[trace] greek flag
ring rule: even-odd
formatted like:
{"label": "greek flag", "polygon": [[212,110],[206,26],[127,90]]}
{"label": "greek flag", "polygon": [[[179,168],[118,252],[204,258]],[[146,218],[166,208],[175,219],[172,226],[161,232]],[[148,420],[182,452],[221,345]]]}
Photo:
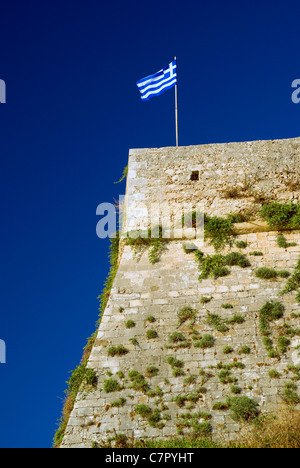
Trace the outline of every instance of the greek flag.
{"label": "greek flag", "polygon": [[161,94],[168,89],[174,86],[177,82],[177,68],[176,59],[174,59],[168,66],[160,70],[156,73],[152,75],[146,77],[140,80],[136,83],[139,89],[141,96],[141,100],[145,101],[149,100],[153,96],[157,96]]}

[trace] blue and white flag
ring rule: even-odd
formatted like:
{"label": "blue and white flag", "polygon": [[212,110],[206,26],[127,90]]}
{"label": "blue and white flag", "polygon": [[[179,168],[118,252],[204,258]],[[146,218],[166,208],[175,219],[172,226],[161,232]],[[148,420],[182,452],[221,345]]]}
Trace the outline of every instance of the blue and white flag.
{"label": "blue and white flag", "polygon": [[171,88],[177,84],[177,69],[176,58],[167,66],[156,73],[152,75],[146,77],[140,80],[136,83],[139,89],[141,96],[141,100],[145,101],[149,100],[151,97],[160,95],[165,91]]}

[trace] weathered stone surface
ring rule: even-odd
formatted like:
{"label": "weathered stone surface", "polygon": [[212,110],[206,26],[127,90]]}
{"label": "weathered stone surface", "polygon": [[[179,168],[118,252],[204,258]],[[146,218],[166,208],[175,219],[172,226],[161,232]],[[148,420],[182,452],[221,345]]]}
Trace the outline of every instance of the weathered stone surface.
{"label": "weathered stone surface", "polygon": [[[284,316],[270,325],[275,348],[280,329],[285,322],[294,329],[300,328],[300,306],[295,301],[295,292],[278,297],[287,279],[263,280],[255,276],[255,269],[265,266],[293,272],[300,254],[300,231],[288,231],[284,233],[288,242],[297,242],[296,246],[283,249],[276,245],[277,232],[271,232],[262,222],[248,226],[237,226],[238,239],[248,242],[246,248],[241,251],[233,246],[231,251],[240,251],[246,255],[252,265],[245,269],[235,266],[230,268],[230,275],[216,279],[198,280],[199,270],[193,253],[185,253],[183,247],[186,241],[177,238],[169,239],[158,263],[150,264],[147,248],[137,257],[130,246],[122,246],[118,271],[88,364],[97,374],[97,389],[88,387],[79,393],[61,447],[91,447],[92,442],[99,442],[120,433],[137,438],[160,438],[175,435],[179,427],[185,434],[191,430],[180,426],[180,414],[202,412],[209,413],[212,435],[218,437],[221,429],[226,439],[235,439],[240,426],[230,418],[230,410],[213,410],[215,402],[224,402],[228,396],[233,396],[229,383],[220,383],[217,365],[241,362],[245,367],[231,369],[230,374],[243,395],[256,400],[261,411],[272,412],[281,404],[285,383],[294,377],[288,366],[299,365],[299,335],[291,338],[286,352],[277,359],[268,357],[259,328],[259,310],[268,301],[280,301],[285,307]],[[127,216],[134,224],[137,220],[146,226],[149,221],[142,217],[136,217],[134,211],[144,202],[147,209],[158,202],[164,211],[171,201],[188,203],[192,200],[202,203],[207,213],[221,216],[255,207],[260,194],[267,198],[275,193],[277,200],[289,199],[300,201],[300,191],[289,191],[296,177],[300,177],[300,138],[291,140],[250,142],[173,148],[131,150],[129,158],[129,177],[127,183]],[[150,390],[161,389],[161,395],[153,395],[132,389],[128,373],[134,369],[145,376]],[[151,427],[146,419],[136,413],[135,407],[140,404],[149,405],[153,411],[158,408],[163,427]],[[218,331],[207,321],[208,313],[218,315],[223,322],[238,314],[244,318],[244,323],[227,324],[228,331]],[[178,326],[178,311],[187,306],[197,310],[192,327],[188,321]],[[204,349],[195,346],[197,335],[211,334],[214,338],[213,347]],[[110,378],[117,380],[124,389],[111,393],[104,392],[104,381]],[[108,347],[121,344],[129,350],[125,356],[108,357]],[[181,361],[184,375],[174,376],[172,367],[166,362],[169,356]],[[195,401],[186,401],[181,408],[174,400],[181,395],[192,395],[199,391],[199,387],[205,388]],[[194,238],[193,243],[206,254],[215,254],[213,246]],[[170,333],[182,333],[188,347],[170,341]],[[238,198],[226,198],[229,189],[237,186],[242,188]],[[273,368],[280,373],[280,379],[272,379],[268,373]],[[157,375],[151,377],[146,371],[149,366],[157,367]],[[157,338],[148,339],[146,333],[150,328],[157,332]],[[191,171],[199,171],[199,181],[190,181]],[[125,323],[130,319],[135,322],[134,328],[126,328]],[[249,256],[253,250],[260,250],[264,256]],[[114,406],[121,397],[126,399],[124,406]],[[249,346],[250,354],[241,353],[242,346]],[[209,302],[201,303],[202,296],[211,297]],[[224,353],[225,345],[233,348],[229,354]],[[223,303],[233,304],[231,309],[222,308]],[[152,314],[156,321],[151,323],[146,319]],[[126,378],[119,378],[117,371],[122,371]],[[175,219],[180,219],[179,210],[175,211]],[[130,342],[133,337],[138,344]]]}
{"label": "weathered stone surface", "polygon": [[[174,148],[140,149],[130,150],[129,157],[129,174],[134,167],[135,177],[128,177],[126,206],[127,220],[130,225],[130,229],[135,229],[138,225],[148,227],[150,214],[155,217],[159,209],[162,214],[172,212],[176,220],[180,219],[183,206],[203,205],[206,214],[223,216],[237,211],[251,209],[263,199],[267,200],[275,195],[278,200],[300,200],[298,182],[300,175],[300,138],[283,140],[242,142],[222,144],[214,144]],[[198,180],[190,180],[193,171],[198,171]],[[264,229],[259,222],[255,229]],[[131,197],[136,194],[140,200]]]}

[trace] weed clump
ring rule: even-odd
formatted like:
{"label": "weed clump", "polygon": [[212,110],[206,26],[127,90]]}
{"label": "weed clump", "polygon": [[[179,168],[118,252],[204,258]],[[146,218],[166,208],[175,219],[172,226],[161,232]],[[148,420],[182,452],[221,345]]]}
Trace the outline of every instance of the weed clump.
{"label": "weed clump", "polygon": [[169,334],[168,338],[169,342],[173,343],[184,342],[185,340],[185,338],[183,334],[178,332],[174,332],[171,334]]}
{"label": "weed clump", "polygon": [[292,246],[296,246],[298,244],[294,242],[289,243],[286,239],[282,234],[278,234],[277,237],[276,241],[278,246],[281,248],[287,248]]}
{"label": "weed clump", "polygon": [[135,346],[139,346],[139,344],[136,338],[132,337],[134,338],[130,338],[129,341]]}
{"label": "weed clump", "polygon": [[263,253],[260,251],[253,251],[249,253],[249,255],[254,256],[263,256]]}
{"label": "weed clump", "polygon": [[179,415],[178,420],[177,418],[176,424],[177,430],[179,434],[183,434],[183,429],[188,428],[192,430],[192,435],[195,437],[205,437],[209,436],[212,430],[209,422],[207,421],[200,422],[198,418],[203,417],[204,420],[206,415],[202,416],[201,412],[198,413],[187,413]]}
{"label": "weed clump", "polygon": [[109,393],[122,390],[123,388],[119,383],[119,382],[113,379],[109,379],[104,381],[104,391],[107,393]]}
{"label": "weed clump", "polygon": [[293,229],[300,229],[300,204],[288,203],[280,203],[274,202],[265,205],[261,208],[260,215],[264,220],[268,223],[269,227],[276,229],[288,228]]}
{"label": "weed clump", "polygon": [[284,353],[287,351],[287,347],[289,346],[290,342],[290,340],[284,336],[279,336],[278,339],[278,348],[279,352],[283,354]]}
{"label": "weed clump", "polygon": [[205,216],[204,221],[205,221],[204,226],[204,240],[210,239],[210,244],[214,246],[215,250],[217,251],[223,248],[227,244],[232,245],[232,222],[230,218],[224,218],[213,216],[215,217],[209,217]]}
{"label": "weed clump", "polygon": [[206,257],[202,256],[202,258],[199,253],[196,256],[199,262],[199,269],[201,272],[199,276],[199,282],[203,279],[207,279],[210,277],[216,279],[220,277],[226,276],[230,274],[229,268],[226,268],[225,263],[224,256],[220,254],[212,255],[214,256],[207,255]]}
{"label": "weed clump", "polygon": [[141,405],[137,405],[135,408],[136,413],[143,417],[147,417],[152,411],[150,407],[144,404],[139,404]]}
{"label": "weed clump", "polygon": [[279,302],[275,301],[276,302],[268,302],[260,309],[259,314],[259,323],[260,331],[261,335],[266,336],[270,335],[271,332],[270,329],[269,323],[275,320],[277,320],[283,316],[284,308],[283,304]]}
{"label": "weed clump", "polygon": [[149,366],[148,368],[147,366],[146,373],[148,377],[153,377],[157,375],[159,371],[159,369],[155,366]]}
{"label": "weed clump", "polygon": [[231,303],[223,303],[221,306],[222,308],[227,309],[232,309],[233,307]]}
{"label": "weed clump", "polygon": [[278,276],[282,278],[287,278],[291,276],[291,273],[286,270],[281,270],[277,271]]}
{"label": "weed clump", "polygon": [[245,321],[243,317],[240,315],[238,314],[236,314],[230,318],[226,320],[226,323],[231,324],[240,324],[244,322]]}
{"label": "weed clump", "polygon": [[178,316],[178,326],[182,325],[185,322],[190,319],[191,321],[191,323],[193,323],[195,318],[196,312],[195,310],[190,307],[183,307],[182,310],[181,308],[177,314]]}
{"label": "weed clump", "polygon": [[133,320],[129,320],[125,323],[125,327],[128,329],[135,327],[136,324],[135,323]]}
{"label": "weed clump", "polygon": [[97,380],[97,378],[94,369],[89,368],[87,369],[86,369],[84,378],[85,382],[89,385],[93,385],[94,386]]}
{"label": "weed clump", "polygon": [[184,364],[183,362],[171,356],[169,356],[166,361],[172,368],[182,368]]}
{"label": "weed clump", "polygon": [[235,246],[241,249],[242,249],[246,248],[248,244],[247,243],[247,242],[242,240],[240,241],[236,241]]}
{"label": "weed clump", "polygon": [[225,369],[219,370],[221,371],[217,373],[217,375],[221,383],[226,384],[231,383],[235,383],[237,379],[236,378],[231,376],[230,374],[230,370],[226,368],[227,369],[223,368]]}
{"label": "weed clump", "polygon": [[221,254],[210,255],[204,256],[204,253],[199,250],[195,252],[195,257],[199,264],[199,269],[201,272],[199,276],[199,282],[203,279],[207,279],[210,277],[216,279],[220,277],[226,276],[230,274],[230,270],[226,267],[236,265],[245,268],[251,266],[249,261],[246,256],[238,252],[233,252],[225,256]]}
{"label": "weed clump", "polygon": [[240,350],[239,351],[240,354],[250,354],[251,350],[250,347],[246,346],[242,346]]}
{"label": "weed clump", "polygon": [[202,348],[202,349],[206,348],[210,348],[214,346],[214,342],[215,340],[213,336],[209,334],[204,334],[200,339],[194,342],[194,346],[198,348]]}
{"label": "weed clump", "polygon": [[68,382],[67,381],[69,395],[75,397],[82,383],[85,383],[91,385],[95,385],[96,381],[96,375],[94,370],[86,367],[87,365],[87,361],[84,361],[73,371],[71,376]]}
{"label": "weed clump", "polygon": [[285,385],[284,395],[283,398],[285,402],[292,405],[296,405],[300,403],[300,396],[296,393],[297,387],[297,385],[293,382],[287,382]]}
{"label": "weed clump", "polygon": [[222,319],[216,314],[208,313],[208,317],[206,321],[209,325],[213,326],[217,331],[222,332],[226,332],[229,330],[227,326],[223,323]]}
{"label": "weed clump", "polygon": [[203,296],[200,298],[200,303],[203,304],[205,304],[211,301],[212,300],[212,296],[209,297]]}
{"label": "weed clump", "polygon": [[[300,289],[300,259],[299,257],[295,270],[293,274],[288,280],[285,287],[281,292],[280,294],[282,295],[286,293]],[[300,290],[297,296],[295,301],[300,302]]]}
{"label": "weed clump", "polygon": [[270,378],[278,378],[276,379],[280,378],[280,374],[277,370],[273,369],[272,369],[268,371],[268,374]]}
{"label": "weed clump", "polygon": [[156,428],[162,429],[164,427],[164,423],[162,422],[161,421],[161,416],[159,411],[157,408],[149,414],[147,419],[150,426]]}
{"label": "weed clump", "polygon": [[278,275],[277,271],[274,269],[273,268],[261,267],[255,271],[255,276],[261,279],[273,279],[277,277]]}
{"label": "weed clump", "polygon": [[120,234],[118,230],[116,233],[116,237],[111,238],[111,243],[109,248],[109,252],[110,268],[108,276],[104,285],[104,288],[102,292],[98,297],[100,301],[99,312],[100,317],[99,321],[100,321],[110,295],[110,292],[112,288],[113,282],[117,272],[118,264],[119,249],[120,239]]}
{"label": "weed clump", "polygon": [[212,408],[214,410],[227,410],[231,407],[230,406],[228,402],[222,402],[221,401],[214,403],[214,404]]}
{"label": "weed clump", "polygon": [[231,253],[225,256],[225,261],[226,265],[231,266],[236,265],[242,267],[240,268],[245,268],[251,266],[251,265],[248,259],[242,254],[238,252],[231,252]]}
{"label": "weed clump", "polygon": [[147,321],[150,323],[154,323],[156,320],[154,316],[149,316],[146,318],[146,322]]}
{"label": "weed clump", "polygon": [[126,348],[122,345],[118,345],[120,346],[115,346],[109,347],[108,352],[108,356],[112,357],[117,356],[122,356],[128,353],[129,352],[127,348]]}
{"label": "weed clump", "polygon": [[153,410],[148,406],[144,404],[140,404],[135,407],[135,412],[144,418],[146,418],[148,422],[151,427],[163,428],[165,426],[164,425],[161,421],[161,417],[160,413],[158,409]]}
{"label": "weed clump", "polygon": [[152,329],[150,329],[146,331],[146,338],[149,339],[154,339],[158,337],[158,335],[156,331]]}
{"label": "weed clump", "polygon": [[245,396],[237,396],[235,397],[229,398],[229,403],[231,411],[231,417],[234,421],[238,422],[242,420],[243,421],[250,421],[257,417],[259,413],[258,403],[251,399]]}
{"label": "weed clump", "polygon": [[123,407],[125,405],[126,401],[127,400],[123,397],[121,397],[121,398],[112,402],[111,405],[113,407]]}
{"label": "weed clump", "polygon": [[250,422],[254,420],[259,414],[258,403],[251,399],[245,396],[233,396],[235,397],[227,398],[226,402],[218,402],[214,404],[213,409],[216,410],[225,410],[230,409],[231,413],[230,415],[233,420],[237,422],[245,421],[246,422]]}
{"label": "weed clump", "polygon": [[142,374],[135,370],[131,370],[133,371],[129,371],[128,375],[130,380],[132,384],[129,388],[131,388],[137,391],[141,391],[141,392],[145,393],[149,390],[149,386],[147,382]]}
{"label": "weed clump", "polygon": [[148,256],[149,262],[153,264],[159,261],[160,256],[163,250],[165,243],[169,240],[163,237],[163,230],[162,226],[156,226],[154,229],[150,228],[144,231],[135,231],[127,233],[125,239],[125,244],[133,247],[135,255],[140,251],[144,249],[149,247],[149,251]]}

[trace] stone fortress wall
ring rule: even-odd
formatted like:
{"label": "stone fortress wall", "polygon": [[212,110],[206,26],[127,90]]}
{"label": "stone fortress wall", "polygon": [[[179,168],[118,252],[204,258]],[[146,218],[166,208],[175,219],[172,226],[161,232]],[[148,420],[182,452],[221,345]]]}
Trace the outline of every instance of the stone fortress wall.
{"label": "stone fortress wall", "polygon": [[[187,243],[179,234],[171,235],[156,263],[150,263],[147,247],[136,254],[135,249],[121,240],[119,267],[87,366],[96,371],[97,386],[83,385],[71,414],[61,447],[89,447],[117,434],[124,434],[135,439],[160,438],[206,430],[209,425],[213,437],[235,438],[240,430],[239,422],[232,419],[230,408],[220,406],[233,395],[234,389],[257,403],[260,412],[276,412],[283,403],[286,383],[294,380],[295,370],[300,364],[300,334],[289,335],[289,343],[285,351],[278,354],[277,358],[269,357],[260,328],[260,310],[267,302],[278,301],[284,306],[283,316],[269,325],[274,347],[283,327],[289,325],[292,330],[300,329],[300,306],[295,299],[296,291],[278,297],[287,280],[280,277],[268,280],[256,277],[255,270],[262,266],[294,273],[300,254],[300,231],[293,230],[284,232],[287,241],[296,245],[285,248],[277,246],[277,231],[272,231],[255,215],[262,203],[272,200],[300,202],[300,138],[283,140],[217,144],[186,147],[130,150],[123,231],[149,227],[149,217],[156,221],[167,213],[172,215],[171,226],[180,224],[183,207],[202,206],[206,215],[225,217],[231,213],[252,213],[251,221],[235,225],[237,240],[246,242],[247,247],[240,249],[234,244],[226,247],[221,253],[242,252],[249,260],[249,267],[231,266],[229,276],[199,280],[199,267],[193,253],[186,253],[183,247]],[[196,231],[188,234],[194,245],[206,255],[215,255],[214,247],[197,235]],[[190,307],[194,315],[180,324],[178,313],[185,307]],[[214,340],[210,348],[199,346],[200,341],[207,334]],[[126,348],[126,355],[111,355],[111,348]],[[221,329],[210,319],[213,313],[226,328]],[[231,320],[238,315],[243,318],[242,322]],[[116,382],[112,392],[107,382]],[[255,251],[260,251],[262,256],[249,255]],[[145,414],[136,410],[144,405]],[[133,327],[127,328],[129,320]],[[300,386],[296,380],[299,395]]]}
{"label": "stone fortress wall", "polygon": [[[130,150],[129,157],[127,188],[127,218],[128,230],[147,226],[153,207],[159,206],[162,214],[173,210],[175,218],[180,218],[182,208],[194,204],[202,205],[205,213],[209,215],[224,216],[233,212],[246,211],[263,200],[275,197],[279,200],[299,200],[300,196],[298,185],[300,173],[300,138],[284,140],[242,142],[238,143],[213,144],[173,148],[141,149]],[[176,217],[176,208],[178,213]]]}

